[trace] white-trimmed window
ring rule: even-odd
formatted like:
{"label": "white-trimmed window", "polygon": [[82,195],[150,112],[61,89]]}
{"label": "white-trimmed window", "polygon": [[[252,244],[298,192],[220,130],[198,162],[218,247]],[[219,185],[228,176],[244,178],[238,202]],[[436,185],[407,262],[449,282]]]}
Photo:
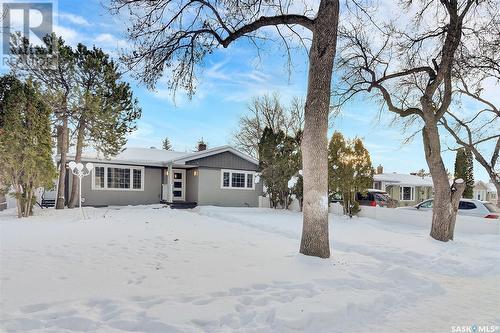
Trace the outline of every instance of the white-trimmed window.
{"label": "white-trimmed window", "polygon": [[131,191],[144,191],[144,178],[145,168],[137,166],[106,165],[105,165],[96,165],[92,172],[92,190],[108,190]]}
{"label": "white-trimmed window", "polygon": [[400,186],[400,200],[403,201],[414,201],[415,199],[415,188],[411,186]]}
{"label": "white-trimmed window", "polygon": [[221,189],[238,189],[255,190],[254,177],[255,172],[248,171],[234,170],[227,170],[223,169],[221,172]]}

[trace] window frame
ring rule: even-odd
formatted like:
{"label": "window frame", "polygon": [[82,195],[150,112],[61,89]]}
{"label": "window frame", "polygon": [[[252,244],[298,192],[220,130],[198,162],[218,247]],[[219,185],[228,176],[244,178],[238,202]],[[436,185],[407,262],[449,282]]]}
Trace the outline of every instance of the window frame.
{"label": "window frame", "polygon": [[[240,170],[222,169],[221,168],[220,177],[220,188],[224,190],[255,190],[255,171]],[[244,174],[244,187],[233,187],[232,184],[232,174],[235,173],[239,173]],[[229,186],[224,186],[224,173],[229,173]],[[247,187],[248,183],[248,175],[252,175],[252,187]]]}
{"label": "window frame", "polygon": [[[97,189],[105,188],[106,184],[106,169],[104,166],[96,165],[92,170],[92,175],[91,179],[92,183],[92,189],[96,188]],[[96,176],[97,168],[101,168],[103,169],[102,178],[102,188],[99,184],[99,186],[96,186]]]}
{"label": "window frame", "polygon": [[[400,193],[399,198],[400,196],[400,201],[415,201],[415,186],[405,186],[401,185],[400,188]],[[404,199],[404,195],[403,190],[405,188],[410,188],[410,199]]]}
{"label": "window frame", "polygon": [[[145,167],[143,166],[124,165],[118,164],[94,164],[94,167],[91,173],[92,174],[91,179],[91,189],[94,191],[132,191],[139,192],[144,191],[145,185]],[[130,174],[130,188],[112,188],[108,187],[108,168],[128,169]],[[96,186],[95,181],[96,176],[95,169],[103,166],[104,170],[104,187],[100,187]],[[141,189],[134,189],[133,182],[133,178],[134,170],[141,170]]]}

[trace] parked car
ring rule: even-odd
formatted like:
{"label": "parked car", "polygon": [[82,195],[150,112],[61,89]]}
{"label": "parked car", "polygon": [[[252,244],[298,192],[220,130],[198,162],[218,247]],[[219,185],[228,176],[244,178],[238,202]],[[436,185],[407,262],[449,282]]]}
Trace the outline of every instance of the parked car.
{"label": "parked car", "polygon": [[[500,213],[495,205],[489,202],[472,199],[460,199],[458,211],[458,215],[463,215],[481,217],[495,219],[499,219]],[[432,210],[433,206],[433,199],[429,199],[422,202],[415,206],[403,207],[397,209],[407,209],[414,210],[427,211]]]}
{"label": "parked car", "polygon": [[358,201],[361,206],[386,207],[393,208],[397,207],[398,201],[390,197],[385,191],[374,189],[368,189],[367,192],[363,193],[358,192],[356,195],[356,201]]}

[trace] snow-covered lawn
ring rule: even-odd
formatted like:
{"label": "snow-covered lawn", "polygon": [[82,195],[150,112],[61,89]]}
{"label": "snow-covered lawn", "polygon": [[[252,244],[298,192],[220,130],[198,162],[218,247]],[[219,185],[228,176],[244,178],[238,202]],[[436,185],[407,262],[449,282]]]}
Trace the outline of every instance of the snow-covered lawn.
{"label": "snow-covered lawn", "polygon": [[159,206],[136,207],[87,209],[90,220],[81,221],[78,210],[38,210],[35,217],[19,220],[12,218],[12,211],[0,213],[1,241],[1,312],[0,331],[16,332],[271,332],[452,332],[457,326],[486,325],[495,328],[500,325],[500,237],[496,235],[474,235],[456,234],[456,241],[445,244],[430,239],[425,229],[363,218],[350,220],[331,216],[332,258],[325,260],[298,255],[302,217],[299,213],[259,209],[202,207],[186,211],[166,209]]}

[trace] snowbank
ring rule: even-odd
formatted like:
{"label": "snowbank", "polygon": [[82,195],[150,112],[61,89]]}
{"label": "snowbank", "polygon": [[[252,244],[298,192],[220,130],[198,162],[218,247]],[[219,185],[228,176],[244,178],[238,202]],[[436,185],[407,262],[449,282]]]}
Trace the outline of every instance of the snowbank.
{"label": "snowbank", "polygon": [[[430,230],[432,222],[432,211],[422,211],[403,209],[396,209],[380,207],[376,207],[362,206],[359,216],[395,223],[409,224],[426,228]],[[455,227],[455,232],[457,235],[464,234],[500,234],[500,221],[496,219],[490,219],[461,215],[457,215],[457,219]]]}
{"label": "snowbank", "polygon": [[0,213],[1,243],[1,302],[0,331],[17,332],[245,332],[451,332],[451,325],[500,325],[500,288],[498,284],[500,273],[500,244],[498,235],[466,235],[446,244],[432,240],[424,228],[362,218],[345,219],[331,216],[330,226],[333,257],[327,260],[298,255],[302,217],[300,213],[268,209],[202,207],[187,211],[167,209],[157,206],[85,208],[90,219],[82,221],[78,210],[37,210],[34,218],[16,220],[12,210]]}

